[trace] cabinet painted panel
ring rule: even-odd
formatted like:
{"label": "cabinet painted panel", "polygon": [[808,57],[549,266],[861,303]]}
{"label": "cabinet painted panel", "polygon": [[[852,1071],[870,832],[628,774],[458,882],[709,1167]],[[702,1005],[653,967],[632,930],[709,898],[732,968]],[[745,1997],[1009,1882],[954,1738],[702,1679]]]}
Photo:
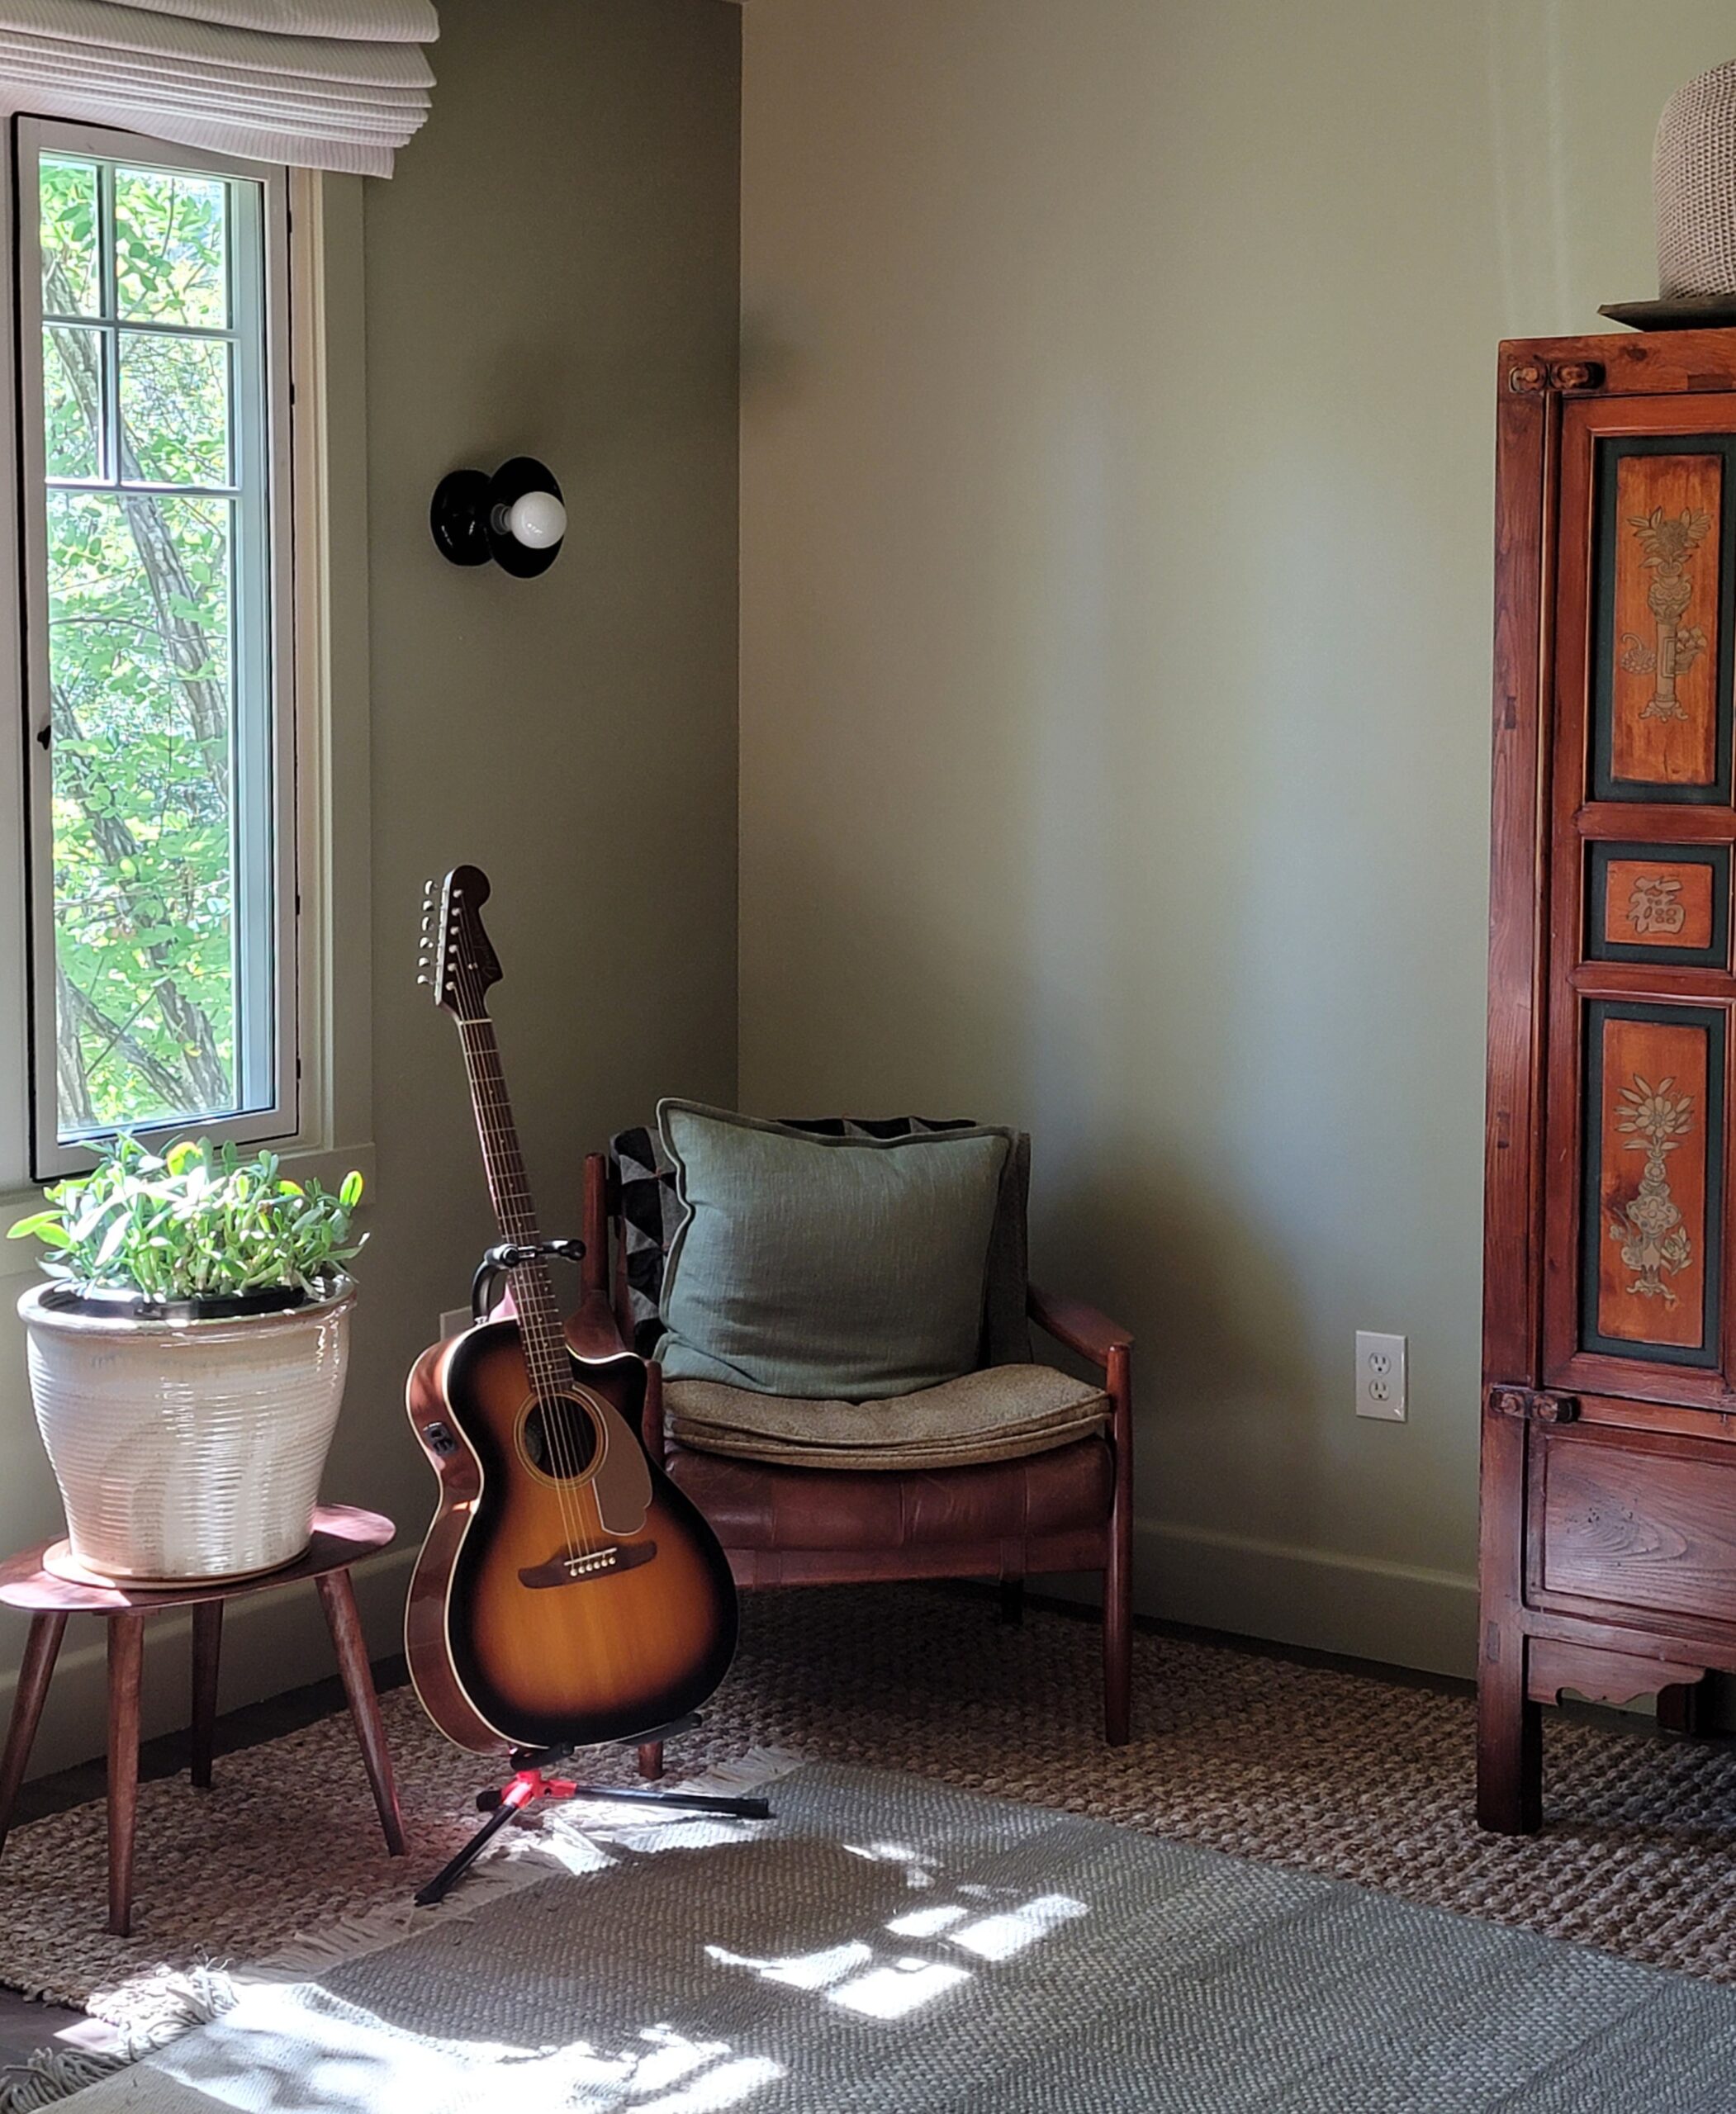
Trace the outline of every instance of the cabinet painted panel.
{"label": "cabinet painted panel", "polygon": [[1717,1364],[1724,1014],[1719,1010],[1599,1002],[1587,1008],[1586,1202],[1582,1217],[1584,1344],[1589,1349],[1684,1363]]}
{"label": "cabinet painted panel", "polygon": [[1731,789],[1730,508],[1736,497],[1729,437],[1644,436],[1604,438],[1597,443],[1594,606],[1594,781],[1599,798],[1728,804]]}
{"label": "cabinet painted panel", "polygon": [[1728,968],[1731,855],[1729,845],[1691,846],[1604,841],[1588,846],[1585,950],[1587,960]]}

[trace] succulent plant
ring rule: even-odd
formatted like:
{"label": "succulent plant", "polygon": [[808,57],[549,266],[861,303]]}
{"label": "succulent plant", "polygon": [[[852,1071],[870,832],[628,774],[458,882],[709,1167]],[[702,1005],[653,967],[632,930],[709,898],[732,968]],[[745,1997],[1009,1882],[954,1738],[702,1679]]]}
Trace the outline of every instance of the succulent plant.
{"label": "succulent plant", "polygon": [[361,1174],[351,1171],[336,1192],[283,1177],[278,1156],[266,1151],[244,1163],[234,1144],[183,1140],[158,1154],[123,1133],[107,1143],[91,1173],[60,1182],[46,1191],[50,1207],[17,1221],[7,1237],[38,1239],[49,1251],[45,1269],[78,1292],[124,1289],[161,1301],[218,1298],[285,1287],[316,1294],[330,1284],[366,1239],[352,1239],[353,1221],[363,1190]]}

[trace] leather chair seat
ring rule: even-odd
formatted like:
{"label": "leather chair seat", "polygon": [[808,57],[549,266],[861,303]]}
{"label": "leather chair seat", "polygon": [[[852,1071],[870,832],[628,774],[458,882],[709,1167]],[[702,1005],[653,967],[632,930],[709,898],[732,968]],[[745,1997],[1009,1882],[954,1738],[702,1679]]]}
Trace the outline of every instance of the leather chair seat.
{"label": "leather chair seat", "polygon": [[804,1574],[804,1555],[813,1555],[815,1571],[841,1579],[840,1557],[857,1557],[847,1575],[858,1577],[959,1575],[966,1553],[983,1572],[1016,1577],[1050,1569],[1101,1566],[1101,1540],[1113,1491],[1114,1462],[1109,1442],[1095,1436],[1026,1458],[934,1471],[856,1472],[776,1466],[671,1446],[665,1462],[671,1477],[710,1520],[743,1584],[798,1583]]}

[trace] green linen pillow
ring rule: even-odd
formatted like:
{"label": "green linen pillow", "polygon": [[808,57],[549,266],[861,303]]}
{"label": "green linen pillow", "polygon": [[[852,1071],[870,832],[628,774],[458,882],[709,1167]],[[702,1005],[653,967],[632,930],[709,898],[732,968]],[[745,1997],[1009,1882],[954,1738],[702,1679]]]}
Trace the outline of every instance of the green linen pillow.
{"label": "green linen pillow", "polygon": [[777,1125],[683,1101],[663,1101],[657,1124],[685,1214],[671,1245],[663,1285],[664,1337],[657,1355],[669,1377],[714,1381],[765,1394],[862,1401],[899,1395],[958,1377],[979,1364],[990,1234],[1013,1133],[990,1128],[885,1139],[803,1135]]}

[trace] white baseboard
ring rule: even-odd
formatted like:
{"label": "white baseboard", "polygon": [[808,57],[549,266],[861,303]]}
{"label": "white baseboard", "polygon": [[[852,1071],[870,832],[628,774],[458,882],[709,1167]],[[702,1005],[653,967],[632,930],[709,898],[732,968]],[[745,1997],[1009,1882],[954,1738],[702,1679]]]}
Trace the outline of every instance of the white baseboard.
{"label": "white baseboard", "polygon": [[1174,1621],[1454,1676],[1472,1677],[1476,1667],[1477,1585],[1475,1576],[1289,1545],[1172,1523],[1146,1520],[1135,1525],[1135,1602],[1141,1611]]}
{"label": "white baseboard", "polygon": [[[337,1671],[317,1595],[306,1581],[249,1595],[228,1604],[225,1617],[220,1709],[231,1709],[333,1675]],[[66,1631],[29,1769],[33,1777],[101,1756],[106,1747],[106,1621],[74,1614]],[[168,1613],[146,1624],[142,1728],[145,1737],[186,1728],[189,1721],[191,1614]],[[402,1610],[409,1571],[417,1552],[413,1543],[366,1559],[353,1568],[353,1581],[372,1653],[381,1657],[401,1650]],[[0,1723],[9,1713],[17,1685],[16,1671],[0,1676]]]}

